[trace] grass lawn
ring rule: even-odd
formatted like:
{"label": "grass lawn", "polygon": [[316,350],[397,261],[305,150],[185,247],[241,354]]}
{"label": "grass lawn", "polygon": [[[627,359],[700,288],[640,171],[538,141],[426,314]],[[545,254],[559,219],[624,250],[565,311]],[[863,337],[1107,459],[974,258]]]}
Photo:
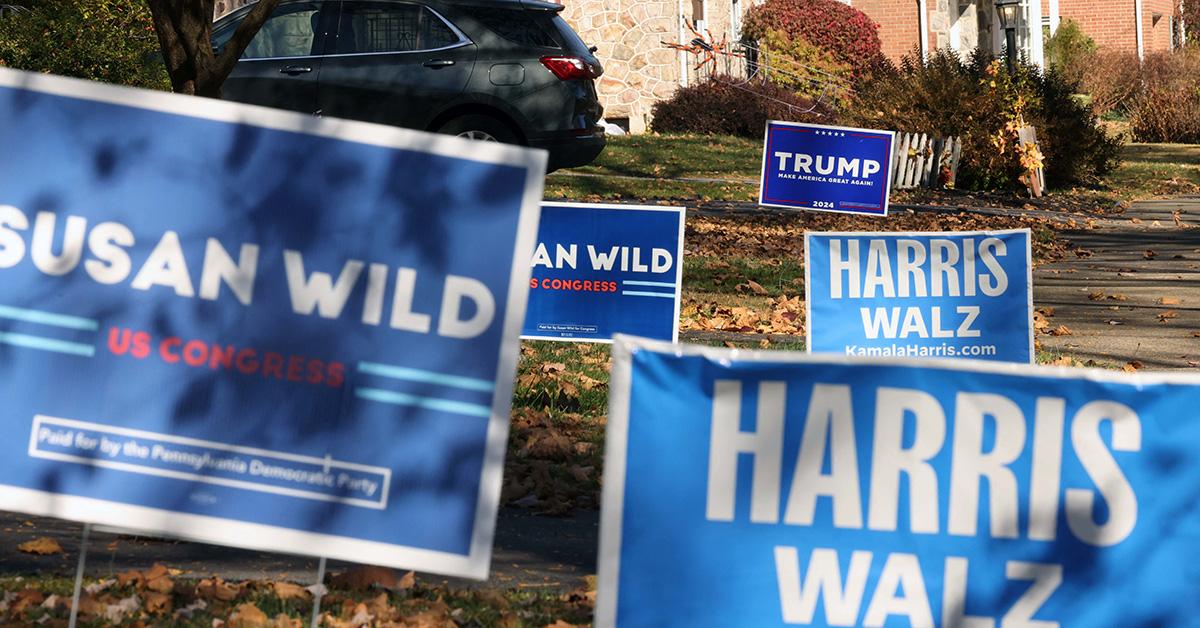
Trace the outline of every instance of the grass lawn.
{"label": "grass lawn", "polygon": [[1123,151],[1124,163],[1110,178],[1109,184],[1115,193],[1128,200],[1133,200],[1153,197],[1200,193],[1200,145],[1162,144],[1127,144]]}
{"label": "grass lawn", "polygon": [[[546,197],[579,200],[752,201],[757,199],[762,153],[762,140],[719,136],[715,137],[684,135],[648,135],[611,137],[607,148],[592,165],[551,174],[546,180]],[[1089,206],[1118,199],[1129,200],[1200,192],[1200,145],[1156,144],[1126,144],[1123,150],[1124,163],[1097,189],[1051,190],[1051,196],[1076,196],[1082,205]],[[907,194],[894,194],[893,202],[905,202]],[[682,181],[678,179],[719,179],[723,181]],[[929,194],[919,194],[922,200]]]}
{"label": "grass lawn", "polygon": [[[745,201],[757,199],[757,180],[760,174],[763,142],[727,136],[648,135],[614,136],[598,159],[590,165],[552,174],[546,180],[546,197],[579,200],[734,200]],[[677,181],[681,178],[721,179],[715,182]]]}

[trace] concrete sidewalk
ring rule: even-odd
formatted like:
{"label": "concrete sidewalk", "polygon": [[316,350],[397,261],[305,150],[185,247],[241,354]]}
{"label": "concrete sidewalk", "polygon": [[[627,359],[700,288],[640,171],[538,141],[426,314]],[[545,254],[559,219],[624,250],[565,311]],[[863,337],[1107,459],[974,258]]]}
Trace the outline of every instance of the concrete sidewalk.
{"label": "concrete sidewalk", "polygon": [[1052,330],[1064,325],[1072,334],[1040,337],[1042,349],[1085,360],[1090,359],[1119,366],[1136,359],[1149,369],[1196,368],[1200,360],[1200,300],[1200,197],[1135,203],[1121,218],[1097,221],[1095,228],[1062,233],[1077,249],[1064,261],[1039,267],[1034,276],[1036,308],[1053,308],[1053,316],[1048,319]]}

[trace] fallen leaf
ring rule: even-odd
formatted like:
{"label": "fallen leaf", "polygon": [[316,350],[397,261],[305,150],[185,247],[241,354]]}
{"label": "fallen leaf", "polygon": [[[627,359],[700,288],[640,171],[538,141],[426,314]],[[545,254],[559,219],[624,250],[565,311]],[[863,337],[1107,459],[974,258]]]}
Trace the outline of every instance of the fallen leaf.
{"label": "fallen leaf", "polygon": [[79,602],[79,614],[83,616],[98,616],[104,613],[106,605],[98,601],[93,595],[85,593],[81,595]]}
{"label": "fallen leaf", "polygon": [[1144,259],[1150,260],[1155,258],[1158,255],[1155,251],[1147,249],[1143,254]]}
{"label": "fallen leaf", "polygon": [[764,296],[768,294],[768,291],[760,284],[752,280],[747,280],[747,285],[753,293],[757,295]]}
{"label": "fallen leaf", "polygon": [[41,537],[22,543],[17,547],[18,551],[25,553],[39,555],[50,555],[63,553],[63,550],[59,543],[53,539],[48,537]]}
{"label": "fallen leaf", "polygon": [[415,571],[409,571],[400,578],[395,587],[395,590],[405,590],[410,589],[415,586]]}
{"label": "fallen leaf", "polygon": [[1159,299],[1159,304],[1164,305],[1178,305],[1181,303],[1181,299],[1177,297],[1163,297]]}
{"label": "fallen leaf", "polygon": [[544,363],[541,367],[542,373],[552,374],[558,372],[564,372],[566,369],[566,365],[562,363]]}
{"label": "fallen leaf", "polygon": [[112,624],[118,624],[125,615],[137,611],[141,606],[141,602],[137,595],[131,595],[112,604],[108,604],[105,608],[104,613],[105,620]]}
{"label": "fallen leaf", "polygon": [[142,594],[143,606],[146,612],[153,614],[166,613],[172,611],[172,603],[169,595],[155,591],[148,591]]}
{"label": "fallen leaf", "polygon": [[1173,310],[1169,310],[1158,314],[1157,317],[1160,323],[1168,323],[1172,319],[1177,318],[1179,315],[1177,311]]}
{"label": "fallen leaf", "polygon": [[266,628],[270,619],[263,611],[253,604],[247,602],[236,607],[227,624],[228,628]]}
{"label": "fallen leaf", "polygon": [[44,594],[38,591],[29,589],[16,593],[17,597],[11,604],[10,609],[11,616],[19,616],[28,608],[35,607],[43,603],[45,599]]}
{"label": "fallen leaf", "polygon": [[590,466],[584,467],[577,465],[572,465],[568,470],[574,479],[579,482],[586,482],[590,481],[594,468]]}
{"label": "fallen leaf", "polygon": [[162,593],[169,593],[175,585],[169,576],[169,571],[163,564],[156,564],[142,574],[145,588]]}
{"label": "fallen leaf", "polygon": [[331,587],[337,589],[366,590],[376,587],[388,589],[395,589],[398,583],[396,573],[393,569],[378,566],[360,565],[349,569],[334,576],[330,581]]}
{"label": "fallen leaf", "polygon": [[1073,335],[1073,331],[1065,325],[1060,325],[1060,326],[1050,331],[1050,334],[1054,336],[1069,336]]}
{"label": "fallen leaf", "polygon": [[118,586],[138,585],[143,579],[142,572],[135,570],[129,570],[131,571],[122,572],[117,574],[117,582]]}
{"label": "fallen leaf", "polygon": [[282,600],[299,599],[307,599],[311,594],[309,590],[297,584],[280,581],[272,582],[272,588],[276,596]]}
{"label": "fallen leaf", "polygon": [[203,579],[198,583],[196,591],[198,596],[208,599],[214,599],[220,601],[231,601],[237,598],[240,591],[239,588],[230,585],[218,578],[213,579]]}
{"label": "fallen leaf", "polygon": [[1123,366],[1123,370],[1127,372],[1135,372],[1145,367],[1141,361],[1135,359],[1128,362]]}
{"label": "fallen leaf", "polygon": [[381,593],[371,600],[367,607],[368,613],[378,622],[390,621],[395,616],[399,614],[397,610],[390,606],[387,593]]}
{"label": "fallen leaf", "polygon": [[1089,300],[1097,301],[1099,300],[1103,300],[1106,296],[1105,292],[1101,291],[1092,291],[1088,296]]}

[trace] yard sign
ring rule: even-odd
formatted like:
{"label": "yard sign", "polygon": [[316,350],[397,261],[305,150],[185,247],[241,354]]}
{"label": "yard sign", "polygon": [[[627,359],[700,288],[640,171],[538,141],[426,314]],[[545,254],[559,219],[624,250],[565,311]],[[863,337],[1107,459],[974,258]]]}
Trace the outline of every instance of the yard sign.
{"label": "yard sign", "polygon": [[89,522],[134,527],[213,543],[315,555],[479,578],[488,572],[516,361],[545,163],[544,153],[364,124],[330,120],[222,102],[0,70],[0,346],[0,422],[8,436],[0,445],[0,508]]}
{"label": "yard sign", "polygon": [[616,332],[669,341],[677,339],[684,236],[684,209],[678,207],[544,203],[532,263],[529,303],[522,337],[529,339],[608,342]]}
{"label": "yard sign", "polygon": [[761,205],[842,213],[886,216],[889,202],[894,132],[774,121],[768,121],[765,138],[759,201]]}
{"label": "yard sign", "polygon": [[1200,377],[1190,374],[1141,374],[953,360],[869,359],[776,352],[749,352],[673,345],[619,337],[615,342],[606,454],[596,617],[598,626],[1072,626],[1194,626],[1200,607],[1195,585],[1200,556],[1199,457]]}
{"label": "yard sign", "polygon": [[866,356],[901,357],[955,357],[1029,363],[1034,361],[1031,243],[1029,229],[1016,230],[937,233],[805,232],[805,257],[808,351]]}

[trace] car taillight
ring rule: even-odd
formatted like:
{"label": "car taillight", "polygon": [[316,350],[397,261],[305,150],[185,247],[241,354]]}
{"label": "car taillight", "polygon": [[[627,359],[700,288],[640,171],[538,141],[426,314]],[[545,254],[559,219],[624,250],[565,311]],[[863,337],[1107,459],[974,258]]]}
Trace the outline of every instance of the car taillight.
{"label": "car taillight", "polygon": [[596,78],[597,74],[595,68],[581,58],[568,56],[545,56],[540,59],[541,63],[560,80],[576,80],[592,78]]}

